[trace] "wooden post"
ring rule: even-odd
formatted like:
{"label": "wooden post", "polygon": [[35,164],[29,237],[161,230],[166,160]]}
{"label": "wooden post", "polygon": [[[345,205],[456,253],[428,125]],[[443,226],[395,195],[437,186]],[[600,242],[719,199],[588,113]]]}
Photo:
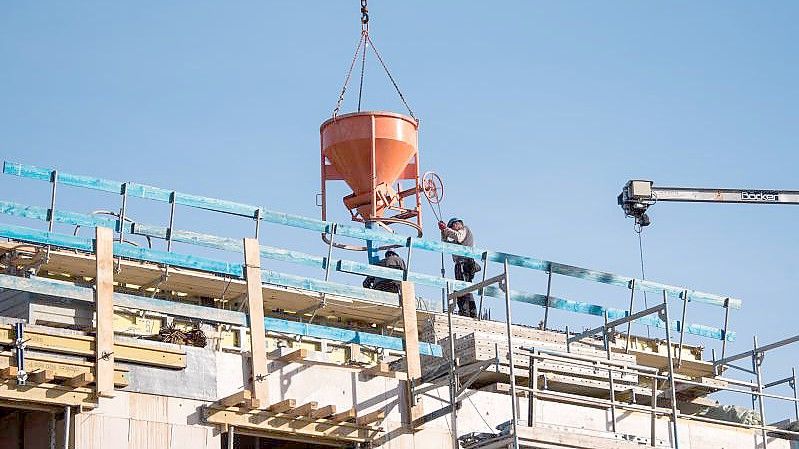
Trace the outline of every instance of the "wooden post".
{"label": "wooden post", "polygon": [[113,230],[109,228],[97,227],[95,243],[96,273],[95,281],[96,331],[95,347],[96,365],[96,393],[98,397],[114,397],[114,343],[113,320]]}
{"label": "wooden post", "polygon": [[254,401],[260,404],[268,404],[267,369],[263,298],[261,277],[260,258],[260,249],[257,239],[244,238],[245,274],[247,285],[247,293],[249,312],[248,312],[251,347],[251,357],[253,382],[252,395]]}
{"label": "wooden post", "polygon": [[408,422],[412,423],[422,416],[423,410],[421,404],[415,404],[415,400],[413,397],[413,386],[416,386],[421,379],[421,364],[419,348],[419,341],[417,319],[415,289],[413,283],[408,281],[401,281],[400,298],[402,310],[407,373],[408,409]]}

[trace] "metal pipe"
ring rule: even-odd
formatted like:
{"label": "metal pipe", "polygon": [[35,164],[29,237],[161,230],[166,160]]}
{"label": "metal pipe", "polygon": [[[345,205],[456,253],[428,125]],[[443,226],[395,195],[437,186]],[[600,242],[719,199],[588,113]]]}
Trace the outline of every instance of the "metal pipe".
{"label": "metal pipe", "polygon": [[777,380],[764,384],[763,388],[765,389],[780,385],[784,383],[789,383],[789,385],[792,381],[792,378],[793,377],[789,376],[782,379]]}
{"label": "metal pipe", "polygon": [[450,357],[449,381],[451,428],[452,434],[453,448],[457,449],[459,446],[457,426],[456,393],[456,384],[455,372],[456,366],[455,347],[454,336],[452,328],[452,306],[451,299],[449,299],[450,283],[446,282],[446,287],[448,330]]}
{"label": "metal pipe", "polygon": [[[665,306],[661,304],[638,312],[632,315],[617,319],[612,321],[607,324],[607,327],[614,328],[618,326],[654,313],[659,313]],[[607,328],[603,325],[592,329],[585,331],[570,338],[569,339],[573,341],[577,341],[581,339],[598,333]]]}
{"label": "metal pipe", "polygon": [[124,241],[125,222],[127,205],[127,197],[128,199],[127,190],[127,183],[123,183],[121,186],[121,192],[122,200],[119,217],[119,230],[118,228],[119,236],[119,241],[122,242]]}
{"label": "metal pipe", "polygon": [[[612,370],[608,369],[609,394],[611,403],[611,409],[612,431],[616,433],[616,411],[615,388]],[[608,335],[608,313],[606,309],[603,314],[604,322],[603,341],[603,345],[606,352],[606,356],[608,360],[611,360],[611,352]]]}
{"label": "metal pipe", "polygon": [[797,394],[797,390],[796,371],[793,366],[791,370],[792,374],[792,381],[789,383],[793,391],[794,400],[795,416],[797,421],[799,421],[799,397]]}
{"label": "metal pipe", "polygon": [[[453,291],[448,295],[450,299],[457,298],[462,296],[467,293],[478,290],[490,285],[498,282],[506,278],[504,274],[502,275],[498,275],[478,283],[473,284],[460,290]],[[509,294],[507,291],[505,295]]]}
{"label": "metal pipe", "polygon": [[529,382],[531,390],[528,400],[529,409],[528,414],[528,425],[531,427],[535,425],[535,394],[533,394],[537,391],[538,379],[538,368],[535,356],[531,354],[530,359],[530,373],[531,377]]}
{"label": "metal pipe", "polygon": [[228,428],[227,449],[234,449],[235,430],[235,426],[230,425],[232,426],[228,426]]}
{"label": "metal pipe", "polygon": [[657,405],[658,387],[657,389],[658,380],[654,378],[652,380],[651,405],[651,426],[650,443],[652,447],[656,447],[656,432],[657,410]]}
{"label": "metal pipe", "polygon": [[550,268],[548,271],[547,289],[546,298],[545,311],[543,323],[543,330],[546,330],[548,325],[549,305],[550,307],[551,290],[552,274],[551,267],[547,267]]}
{"label": "metal pipe", "polygon": [[722,343],[721,354],[720,358],[724,360],[726,353],[727,339],[727,335],[729,319],[730,308],[729,306],[730,298],[725,298],[724,305],[725,311],[723,332],[722,333]]}
{"label": "metal pipe", "polygon": [[329,234],[330,236],[328,244],[328,250],[327,257],[325,265],[325,281],[329,280],[331,265],[332,267],[332,253],[334,236],[336,229],[336,223],[329,224]]}
{"label": "metal pipe", "polygon": [[[486,280],[488,260],[487,256],[488,252],[483,252],[482,257],[483,264],[482,271],[483,271],[482,278],[483,284]],[[479,307],[477,317],[478,320],[482,320],[482,314],[483,302],[485,294],[485,290],[480,288],[480,296]]]}
{"label": "metal pipe", "polygon": [[262,212],[261,208],[257,208],[259,209],[256,209],[256,216],[254,217],[255,221],[255,239],[258,240],[259,238],[261,221],[262,217],[261,216]]}
{"label": "metal pipe", "polygon": [[506,257],[504,263],[505,293],[506,323],[508,347],[510,387],[512,416],[511,429],[513,433],[513,449],[519,449],[519,442],[517,428],[518,411],[517,406],[516,387],[514,365],[514,354],[512,342],[512,329],[511,306],[511,299],[509,279],[509,265]]}
{"label": "metal pipe", "polygon": [[48,232],[52,232],[53,230],[55,219],[55,208],[57,191],[58,177],[58,170],[53,170],[51,174],[51,197],[49,213],[48,222]]}
{"label": "metal pipe", "polygon": [[679,449],[678,429],[677,420],[678,415],[676,403],[676,392],[674,374],[674,367],[669,324],[670,323],[668,311],[667,292],[663,289],[663,304],[664,316],[666,324],[666,334],[667,350],[669,379],[669,384],[671,399],[673,434],[674,448]]}
{"label": "metal pipe", "polygon": [[[633,278],[630,282],[630,287],[631,291],[630,296],[628,316],[632,316],[633,312],[636,280]],[[628,321],[627,325],[626,336],[625,353],[629,353],[630,345],[631,329],[632,321]]]}
{"label": "metal pipe", "polygon": [[570,353],[570,337],[569,326],[567,325],[565,326],[566,342],[566,352],[569,353]]}
{"label": "metal pipe", "polygon": [[[683,293],[683,300],[682,315],[680,323],[680,330],[679,349],[677,365],[679,367],[681,366],[683,350],[683,344],[686,325],[686,320],[687,306],[689,301],[688,292],[686,289]],[[667,328],[669,327],[670,323],[666,323]]]}
{"label": "metal pipe", "polygon": [[718,365],[726,365],[730,362],[750,357],[755,353],[763,353],[799,341],[799,334],[798,334],[791,337],[760,347],[753,348],[753,350],[746,351],[735,355],[723,358],[715,363]]}
{"label": "metal pipe", "polygon": [[71,424],[71,406],[66,406],[64,410],[64,442],[63,449],[69,449],[70,444]]}
{"label": "metal pipe", "polygon": [[[410,271],[411,267],[412,251],[413,246],[412,241],[413,237],[408,237],[406,245],[407,247],[406,268],[403,273],[403,281],[408,281],[408,275]],[[332,240],[332,235],[331,238]]]}
{"label": "metal pipe", "polygon": [[[755,370],[757,384],[758,400],[759,411],[761,416],[761,423],[765,426],[767,420],[765,414],[765,403],[763,395],[763,386],[761,369],[762,357],[764,356],[764,352],[758,351],[758,342],[756,334],[753,338],[752,365],[754,372]],[[763,442],[763,448],[767,448],[767,433],[765,428],[761,430]]]}
{"label": "metal pipe", "polygon": [[24,323],[20,322],[15,323],[15,338],[14,342],[16,363],[17,365],[17,385],[22,386],[26,385],[26,381],[28,376],[26,369],[26,365],[25,350],[26,342],[24,334]]}
{"label": "metal pipe", "polygon": [[171,251],[173,230],[174,222],[175,209],[176,201],[175,203],[176,192],[172,191],[169,198],[170,204],[170,209],[169,226],[167,230],[167,251]]}

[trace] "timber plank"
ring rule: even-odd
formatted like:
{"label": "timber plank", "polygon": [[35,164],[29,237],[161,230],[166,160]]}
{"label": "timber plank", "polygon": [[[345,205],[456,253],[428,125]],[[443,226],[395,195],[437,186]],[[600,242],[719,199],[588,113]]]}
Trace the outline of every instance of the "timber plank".
{"label": "timber plank", "polygon": [[[184,351],[163,347],[148,347],[122,341],[116,341],[114,345],[114,352],[115,358],[121,361],[146,364],[163,367],[177,369],[186,368],[186,357]],[[41,328],[33,329],[29,325],[25,332],[28,348],[79,355],[88,356],[94,356],[94,337],[83,335],[66,335],[44,332]],[[0,344],[10,345],[13,341],[13,327],[0,325]]]}
{"label": "timber plank", "polygon": [[104,227],[96,227],[95,254],[96,265],[95,288],[96,328],[95,345],[96,381],[96,391],[98,396],[105,397],[113,397],[114,391],[113,377],[114,373],[114,361],[113,298],[113,233],[112,229]]}
{"label": "timber plank", "polygon": [[279,402],[273,404],[267,407],[267,410],[277,413],[282,413],[287,411],[296,407],[296,400],[292,399],[286,399]]}
{"label": "timber plank", "polygon": [[253,381],[252,394],[254,401],[260,403],[268,403],[268,389],[266,380],[268,375],[266,360],[266,348],[264,318],[264,301],[261,280],[260,255],[258,251],[258,240],[246,237],[243,244],[244,248],[244,266],[247,288],[248,318],[249,322],[251,351],[250,358]]}

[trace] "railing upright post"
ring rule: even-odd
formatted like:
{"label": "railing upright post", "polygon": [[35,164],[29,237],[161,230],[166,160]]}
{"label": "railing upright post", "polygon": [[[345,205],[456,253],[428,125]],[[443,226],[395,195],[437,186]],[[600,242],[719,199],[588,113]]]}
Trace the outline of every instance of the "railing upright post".
{"label": "railing upright post", "polygon": [[519,442],[517,428],[518,413],[517,404],[515,375],[514,364],[514,354],[512,342],[512,329],[511,306],[511,291],[509,281],[509,265],[506,257],[504,263],[505,296],[506,322],[508,349],[510,386],[512,417],[511,427],[514,449],[519,449]]}
{"label": "railing upright post", "polygon": [[[611,403],[611,411],[612,431],[615,433],[617,429],[617,416],[616,409],[615,388],[615,384],[612,370],[610,364],[608,364],[608,373],[609,395]],[[606,352],[607,361],[611,361],[611,351],[608,333],[609,333],[608,324],[608,313],[606,309],[603,314],[604,321],[603,334],[603,345]]]}
{"label": "railing upright post", "polygon": [[[682,297],[683,301],[682,313],[680,323],[680,335],[679,342],[677,367],[681,367],[683,352],[683,344],[686,325],[686,321],[687,307],[689,300],[688,290],[684,290]],[[667,326],[669,325],[667,322]]]}
{"label": "railing upright post", "polygon": [[458,449],[459,445],[457,425],[457,405],[456,390],[457,390],[455,369],[457,368],[455,353],[455,348],[454,335],[452,325],[452,301],[450,298],[450,293],[451,287],[448,281],[445,288],[447,307],[448,331],[450,358],[449,381],[450,411],[450,415],[452,436],[453,448]]}
{"label": "railing upright post", "polygon": [[756,376],[758,405],[761,418],[761,433],[763,441],[763,448],[767,448],[767,433],[765,428],[766,424],[765,407],[763,393],[763,386],[761,369],[762,359],[766,353],[758,351],[758,340],[756,334],[753,338],[752,367]]}
{"label": "railing upright post", "polygon": [[[634,278],[630,282],[630,289],[631,291],[630,296],[628,316],[633,314],[634,301],[636,281]],[[629,353],[630,345],[631,332],[631,328],[632,322],[628,322],[627,325],[626,336],[625,353]]]}
{"label": "railing upright post", "polygon": [[550,304],[551,296],[552,274],[551,265],[548,271],[546,300],[544,317],[543,324],[543,330],[547,330],[548,324],[548,320]]}
{"label": "railing upright post", "polygon": [[663,290],[664,315],[666,326],[666,336],[669,378],[670,398],[672,413],[673,448],[679,449],[678,424],[677,425],[678,413],[676,403],[677,402],[676,395],[672,347],[670,323],[668,308],[667,292]]}

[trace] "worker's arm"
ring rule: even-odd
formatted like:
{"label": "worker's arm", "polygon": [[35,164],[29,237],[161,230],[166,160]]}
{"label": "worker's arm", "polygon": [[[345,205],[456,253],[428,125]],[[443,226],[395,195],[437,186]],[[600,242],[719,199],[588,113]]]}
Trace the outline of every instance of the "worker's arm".
{"label": "worker's arm", "polygon": [[465,228],[458,231],[456,231],[448,227],[441,230],[442,240],[448,242],[462,244],[465,239],[467,234]]}

